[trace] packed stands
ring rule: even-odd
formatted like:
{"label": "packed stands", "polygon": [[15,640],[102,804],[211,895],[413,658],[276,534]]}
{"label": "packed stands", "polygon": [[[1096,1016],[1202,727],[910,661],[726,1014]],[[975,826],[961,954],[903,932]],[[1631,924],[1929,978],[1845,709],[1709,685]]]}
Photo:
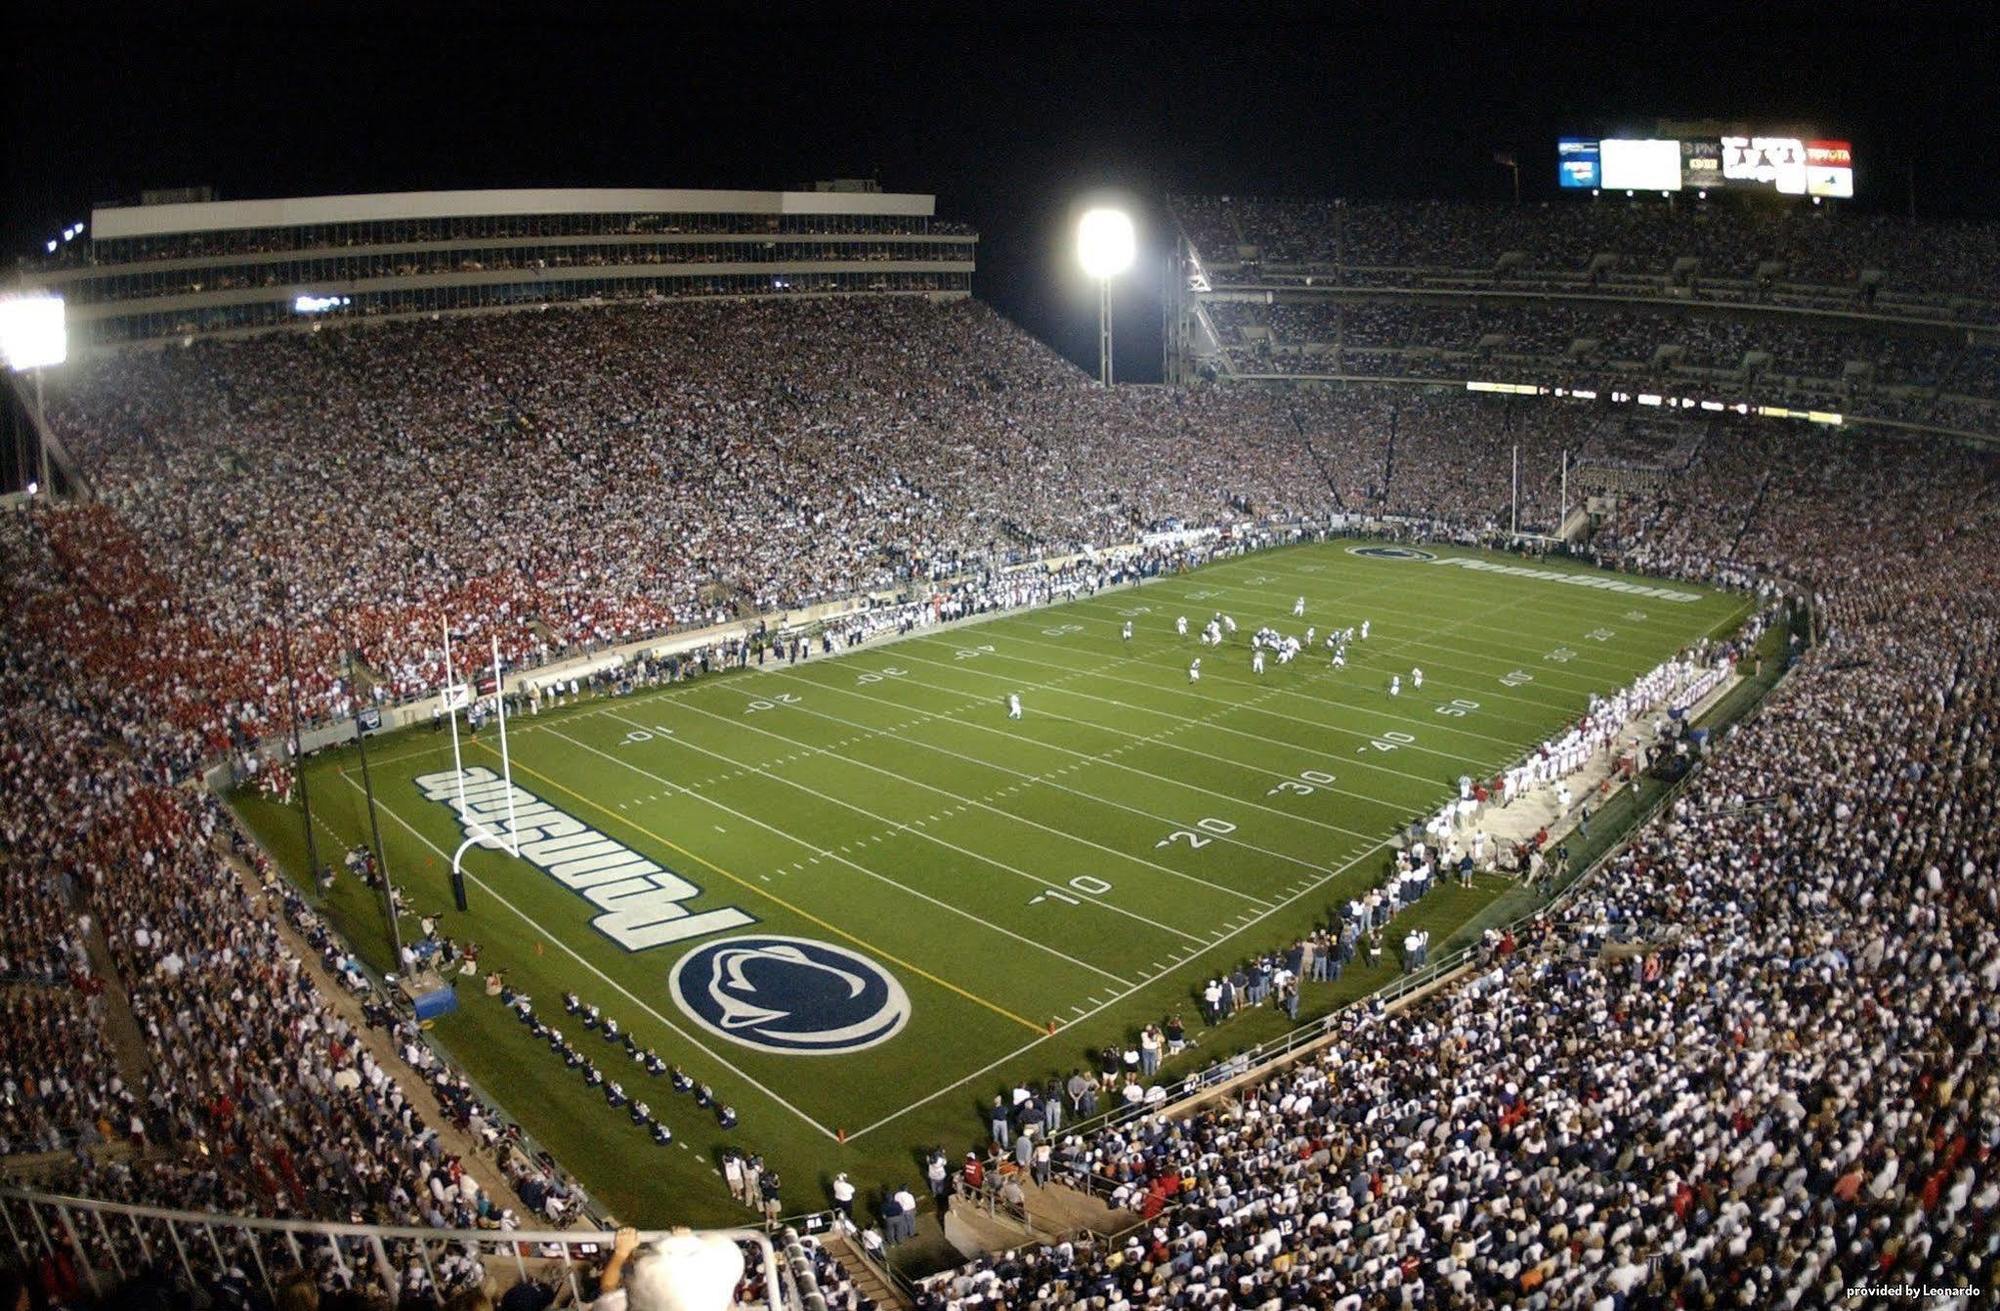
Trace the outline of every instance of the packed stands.
{"label": "packed stands", "polygon": [[1990,436],[2000,430],[1992,389],[1994,352],[2000,351],[2000,230],[1986,224],[1924,225],[1796,208],[1770,213],[1729,203],[1669,205],[1611,200],[1525,207],[1182,198],[1175,209],[1202,275],[1196,297],[1221,356],[1190,361],[1189,373],[1452,381],[1484,378],[1597,389],[1618,388],[1836,411],[1857,418]]}
{"label": "packed stands", "polygon": [[[440,615],[480,648],[490,632],[517,664],[694,624],[962,572],[1011,556],[1131,539],[1145,529],[1322,510],[1325,487],[1268,406],[1202,392],[1105,391],[977,303],[825,301],[782,305],[678,306],[533,313],[229,343],[117,357],[92,365],[63,396],[58,416],[122,526],[65,533],[60,549],[115,556],[91,565],[133,596],[158,593],[146,570],[161,572],[190,599],[188,613],[151,616],[146,641],[178,662],[232,665],[222,699],[236,717],[271,723],[286,626],[311,716],[336,713],[352,702],[339,653],[356,648],[375,677],[372,694],[400,700],[441,681]],[[217,656],[210,625],[256,638],[240,659]],[[184,716],[214,750],[228,731],[193,709]]]}
{"label": "packed stands", "polygon": [[[2000,1106],[1989,1046],[2000,979],[1992,739],[2000,687],[2000,536],[1993,459],[1943,445],[1703,416],[1636,426],[1601,409],[1383,385],[1102,390],[977,303],[805,302],[549,311],[209,344],[94,360],[50,394],[56,421],[105,499],[0,516],[0,825],[6,1008],[7,1149],[55,1152],[117,1138],[130,1154],[59,1167],[52,1182],[105,1197],[238,1212],[472,1226],[573,1218],[583,1200],[377,997],[336,995],[342,950],[188,779],[200,764],[281,724],[288,662],[310,718],[419,693],[439,681],[436,619],[524,664],[710,619],[981,571],[999,561],[1178,526],[1373,511],[1410,517],[1409,533],[1498,536],[1511,502],[1511,448],[1522,448],[1524,526],[1553,526],[1560,452],[1650,473],[1592,545],[1608,558],[1690,578],[1782,577],[1814,594],[1830,638],[1601,880],[1471,977],[1407,1011],[1357,1014],[1326,1049],[1216,1108],[1101,1130],[1077,1167],[1150,1221],[1108,1252],[1018,1251],[945,1276],[925,1294],[934,1305],[1327,1305],[1351,1311],[1386,1289],[1459,1305],[1538,1305],[1821,1304],[1828,1290],[1878,1279],[1992,1285]],[[1409,241],[1491,242],[1430,219],[1369,240],[1372,258],[1406,258]],[[118,976],[143,1078],[122,1074],[98,960]],[[1325,231],[1288,210],[1260,240],[1321,252]],[[1354,349],[1390,349],[1409,328],[1387,313],[1357,326]],[[1192,211],[1250,245],[1240,205]],[[1806,238],[1784,233],[1803,268],[1843,269]],[[1550,236],[1536,249],[1570,260],[1603,236]],[[1456,344],[1482,325],[1483,308],[1433,323]],[[416,1092],[437,1105],[463,1152],[414,1109]],[[1547,344],[1565,333],[1526,315],[1513,333]],[[1240,319],[1292,341],[1306,318]],[[1990,359],[1939,364],[1964,382]]]}
{"label": "packed stands", "polygon": [[[1131,1306],[1394,1306],[1835,1306],[1905,1282],[1941,1290],[1939,1305],[1971,1306],[1993,1282],[2000,1243],[2000,1095],[1989,1038],[2000,984],[2000,855],[1991,741],[2000,698],[2000,519],[1990,505],[1995,463],[1942,449],[1836,441],[1805,450],[1766,444],[1754,454],[1772,483],[1752,549],[1758,560],[1815,588],[1831,635],[1672,806],[1575,899],[1435,996],[1397,1013],[1353,1012],[1317,1054],[1206,1107],[1118,1123],[1064,1149],[1074,1179],[1142,1212],[1146,1222],[1104,1252],[1063,1247],[997,1255],[931,1281],[926,1307],[1075,1305],[1097,1297]],[[1702,540],[1664,542],[1656,555],[1701,574],[1715,545]],[[1739,481],[1721,461],[1697,480]]]}
{"label": "packed stands", "polygon": [[[116,622],[84,578],[65,569],[49,528],[67,514],[0,517],[0,561],[4,561],[4,739],[0,739],[0,824],[10,896],[10,934],[37,924],[47,941],[16,946],[6,1025],[8,1151],[74,1152],[46,1181],[105,1198],[268,1215],[436,1224],[495,1223],[530,1195],[549,1220],[574,1210],[574,1188],[509,1144],[506,1123],[421,1044],[381,997],[359,989],[360,1025],[323,998],[280,925],[310,936],[311,914],[236,833],[217,798],[176,784],[187,772],[186,738],[172,722],[175,688],[134,681],[144,650],[121,666],[96,638]],[[517,1196],[495,1198],[420,1116],[361,1031],[378,1030],[420,1077],[454,1128],[490,1156],[489,1178],[503,1178]],[[115,976],[131,1039],[123,1051],[107,1032],[107,978]],[[129,1154],[110,1157],[89,1148],[124,1142]],[[120,1065],[144,1071],[129,1082]]]}

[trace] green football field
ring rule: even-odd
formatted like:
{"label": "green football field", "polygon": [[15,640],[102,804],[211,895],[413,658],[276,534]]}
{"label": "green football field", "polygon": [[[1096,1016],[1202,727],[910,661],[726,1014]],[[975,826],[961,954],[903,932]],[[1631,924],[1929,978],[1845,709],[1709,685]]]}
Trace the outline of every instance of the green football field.
{"label": "green football field", "polygon": [[[1744,597],[1555,565],[1533,567],[1671,591],[1679,600],[1468,568],[1465,560],[1521,568],[1519,558],[1439,549],[1406,554],[1345,541],[1265,552],[1075,602],[872,644],[850,654],[708,678],[511,721],[514,806],[525,857],[476,848],[467,856],[469,914],[450,911],[449,858],[462,839],[448,736],[422,727],[373,740],[369,758],[391,873],[414,909],[443,910],[441,931],[466,942],[676,1131],[675,1145],[659,1147],[469,979],[437,1032],[459,1062],[620,1217],[648,1224],[741,1220],[714,1167],[724,1145],[759,1151],[783,1174],[788,1212],[822,1208],[831,1171],[845,1167],[865,1191],[920,1180],[917,1152],[936,1144],[958,1153],[984,1140],[982,1107],[1011,1082],[1087,1066],[1090,1053],[1177,1009],[1202,1045],[1166,1071],[1172,1077],[1288,1027],[1270,1010],[1202,1028],[1197,994],[1208,977],[1254,953],[1288,945],[1385,872],[1391,832],[1454,793],[1460,775],[1491,775],[1606,693],[1705,635],[1729,632],[1748,609]],[[731,1131],[561,1012],[571,990],[735,1106],[742,1122]],[[319,755],[308,772],[322,860],[367,839],[359,763],[351,749]],[[1301,635],[1371,622],[1340,671],[1316,644],[1291,665],[1252,674],[1248,636],[1262,625]],[[1411,913],[1439,946],[1505,889],[1487,878],[1437,890]],[[343,876],[325,909],[367,957],[386,965],[379,899]],[[300,811],[241,796],[237,805],[282,861],[303,866]],[[472,805],[506,822],[492,727],[464,744]],[[1304,1013],[1318,1014],[1386,982],[1396,969],[1392,950],[1381,967],[1305,988]],[[1220,650],[1193,636],[1219,610],[1239,627]]]}

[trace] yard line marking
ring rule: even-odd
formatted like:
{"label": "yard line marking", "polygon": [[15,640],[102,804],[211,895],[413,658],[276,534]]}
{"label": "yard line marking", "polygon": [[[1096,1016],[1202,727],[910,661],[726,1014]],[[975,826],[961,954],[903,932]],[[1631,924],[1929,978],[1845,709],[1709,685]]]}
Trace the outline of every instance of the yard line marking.
{"label": "yard line marking", "polygon": [[[1288,723],[1300,723],[1299,718],[1257,706],[1248,700],[1234,700],[1191,691],[1174,685],[1170,678],[1158,684],[1123,678],[1107,673],[1098,676],[1102,681],[1122,683],[1214,704],[1225,708],[1220,714],[1232,709],[1283,720]],[[1376,740],[1381,735],[1360,729],[1311,720],[1306,722],[1309,727],[1345,737],[1357,738],[1365,742]],[[1417,754],[1434,756],[1457,765],[1478,764],[1471,757],[1414,745],[1403,745],[1401,749]],[[1362,761],[1366,767],[1428,785],[1435,785],[1435,780],[1370,761]],[[987,673],[965,666],[959,666],[906,652],[902,657],[945,668],[964,667],[967,672],[991,678],[1007,679],[1005,674]],[[995,658],[1033,665],[1042,668],[1063,669],[1068,667],[1032,657],[995,652]],[[1196,722],[1204,722],[1197,717],[1181,715],[1176,712],[1156,709],[1142,705],[1133,705],[1128,708],[1163,716]],[[1060,689],[1063,694],[1122,705],[1128,704],[1114,699],[1072,689]],[[1016,638],[1009,635],[996,635],[1002,640],[1020,641],[1039,646],[1053,646],[1047,643],[1037,643],[1030,639]],[[1214,727],[1231,732],[1243,732],[1215,723]],[[1259,741],[1270,743],[1275,739],[1259,737]],[[926,638],[916,640],[928,642],[940,640]]]}
{"label": "yard line marking", "polygon": [[[1057,692],[1061,694],[1112,705],[1161,718],[1178,721],[1185,727],[1204,725],[1216,731],[1250,739],[1267,748],[1274,746],[1308,754],[1321,761],[1330,758],[1325,750],[1287,739],[1269,737],[1230,727],[1219,722],[1219,718],[1231,709],[1248,709],[1296,723],[1301,721],[1271,712],[1259,711],[1245,703],[1203,696],[1199,699],[1218,703],[1225,708],[1216,712],[1217,718],[1202,718],[1068,688],[1055,688],[1052,684],[1031,682],[1010,678],[1004,674],[986,672],[967,666],[932,659],[906,652],[903,658],[945,669],[959,669],[968,674],[1004,680],[1015,686]],[[1340,757],[1344,762],[1433,787],[1441,786],[1439,780],[1398,770],[1366,759],[1357,761],[1348,757]],[[1307,726],[1373,741],[1376,735],[1353,729],[1338,729],[1313,721]],[[1079,719],[1074,722],[1133,737],[1145,737],[1108,725]],[[1326,790],[1382,804],[1381,797],[1339,789]],[[1290,774],[1235,762],[1272,777],[1291,778]],[[1062,668],[1048,662],[1009,656],[1003,658],[1050,668]],[[919,683],[915,685],[943,692],[955,691],[934,684]],[[1468,763],[1464,757],[1447,757],[1456,763]],[[1179,691],[1169,687],[1166,691]]]}
{"label": "yard line marking", "polygon": [[[1490,651],[1469,651],[1412,638],[1400,643],[1405,647],[1416,647],[1444,651],[1486,659],[1500,660],[1507,658]],[[1393,615],[1410,616],[1428,623],[1436,617],[1423,611],[1379,602],[1374,604],[1373,608]],[[1215,589],[1250,596],[1257,596],[1260,604],[1272,604],[1271,599],[1243,589],[1217,583]],[[1565,616],[1565,621],[1573,618],[1580,624],[1588,622],[1605,622],[1605,615],[1601,610],[1589,615]],[[1510,596],[1504,603],[1480,613],[1486,614],[1524,604],[1519,598]],[[1580,655],[1574,663],[1582,664],[1587,663],[1613,667],[1616,662],[1604,661]],[[1483,629],[1491,627],[1469,619],[1466,623],[1458,624],[1457,628],[1472,627]],[[1084,615],[1080,617],[1103,623],[1113,622],[1094,615]],[[1347,604],[1344,600],[1326,601],[1328,605],[1343,606]],[[1439,668],[1465,668],[1439,662]],[[1514,631],[1511,635],[1518,642],[1520,634]],[[1439,571],[1439,577],[1455,571]],[[1576,678],[1582,675],[1571,674]]]}
{"label": "yard line marking", "polygon": [[[1296,697],[1321,706],[1360,711],[1393,721],[1511,746],[1514,739],[1484,733],[1468,726],[1402,713],[1383,705],[1362,701],[1311,695],[1278,681],[1286,677],[1281,674],[1265,681],[1266,690],[1245,704],[1254,704],[1280,696]],[[1487,699],[1520,702],[1542,718],[1552,711],[1569,712],[1575,708],[1573,697],[1565,695],[1559,702],[1508,692],[1486,690],[1486,681],[1496,677],[1492,669],[1469,669],[1465,666],[1426,661],[1429,670],[1455,670],[1469,674],[1476,682],[1457,681],[1447,682],[1433,678],[1439,688],[1456,692],[1477,692]],[[1379,668],[1379,659],[1390,653],[1426,644],[1408,638],[1366,645],[1355,650],[1352,667],[1361,674],[1373,669],[1382,674],[1397,671]],[[1307,680],[1315,685],[1340,687],[1356,684],[1356,677],[1337,678],[1329,682],[1323,668]],[[1155,660],[1158,650],[1135,658],[1135,664],[1171,673],[1175,666]],[[1427,630],[1430,635],[1443,636],[1470,620]],[[1483,656],[1497,664],[1518,663],[1523,657],[1517,652],[1513,657]],[[1030,638],[1002,635],[1038,647],[1062,648]],[[1616,676],[1623,683],[1636,675],[1623,670]],[[1557,689],[1558,693],[1581,693],[1584,689]],[[1588,680],[1593,690],[1601,685],[1602,680]],[[1093,622],[1107,622],[1091,616],[1080,616]],[[1176,689],[1191,695],[1199,695],[1184,687]],[[1116,681],[1137,682],[1130,678]],[[1326,721],[1312,720],[1318,725]]]}
{"label": "yard line marking", "polygon": [[[878,814],[854,803],[791,780],[769,776],[801,791],[866,816],[886,826],[910,832],[924,841],[930,842],[998,869],[1002,869],[1049,889],[1061,891],[1066,895],[1079,897],[1106,910],[1171,934],[1192,940],[1195,936],[1172,926],[1065,885],[1056,883],[992,857],[961,847],[931,833],[915,829],[907,823]],[[1142,857],[1130,856],[1090,840],[1070,835],[1028,819],[988,806],[1001,816],[1061,836],[1067,836],[1076,841],[1133,862],[1162,870],[1198,883],[1207,882],[1191,876],[1181,875]],[[748,727],[753,731],[779,737],[768,730],[739,724],[736,720],[688,705],[684,707],[738,729]],[[863,766],[878,773],[923,787],[947,796],[958,796],[947,790],[912,780],[875,766]],[[716,753],[678,737],[658,739],[661,745],[674,745],[711,755]],[[970,807],[961,804],[954,811],[948,808],[947,813],[962,813]],[[1235,894],[1260,905],[1268,904],[1244,894]],[[637,768],[621,758],[618,762],[628,768]]]}
{"label": "yard line marking", "polygon": [[[912,1111],[950,1093],[996,1068],[1016,1059],[1055,1036],[1046,1032],[1035,1039],[945,1086],[847,1135],[849,1142],[892,1122]],[[1345,864],[1332,870],[1309,889],[1261,913],[1242,928],[1219,939],[1201,951],[1191,951],[1187,960],[1212,950],[1223,942],[1289,906],[1304,896],[1330,882],[1362,860],[1379,852],[1389,844],[1385,841]],[[1134,984],[1124,993],[1115,995],[1080,1018],[1086,1019],[1136,993],[1145,984]]]}
{"label": "yard line marking", "polygon": [[[796,915],[964,998],[1037,1032],[1043,1032],[1042,1026],[895,955],[787,901],[773,893],[760,889],[712,861],[630,820],[618,820],[656,842],[699,863],[733,882],[765,897]],[[527,765],[520,764],[519,769],[566,793],[582,803],[610,815],[601,805]],[[499,756],[496,748],[480,743],[491,755]],[[1089,967],[1095,972],[1110,977],[1108,972]],[[555,733],[559,737],[572,741],[565,734]]]}
{"label": "yard line marking", "polygon": [[[470,869],[464,869],[465,877],[592,974],[628,1000],[640,1010],[685,1039],[696,1049],[830,1139],[839,1141],[839,1134],[825,1126],[702,1042],[700,1038],[676,1024],[576,952],[570,945],[520,909]],[[449,860],[450,856],[395,810],[386,799],[377,798],[376,805],[442,859]],[[364,790],[342,769],[339,776],[358,792]]]}
{"label": "yard line marking", "polygon": [[[1372,836],[1343,826],[1230,795],[1183,779],[1172,778],[1134,767],[1109,758],[1129,749],[1133,745],[1155,742],[1155,737],[1143,735],[1108,725],[1056,715],[1049,717],[1068,722],[1074,722],[1134,740],[1126,745],[1093,755],[1067,747],[1033,738],[1025,738],[1002,729],[957,717],[956,711],[930,712],[930,722],[940,721],[1003,737],[1014,743],[1026,741],[1040,747],[1080,758],[1081,763],[1068,767],[1079,772],[1084,766],[1093,763],[1104,763],[1148,779],[1212,796],[1233,805],[1240,805],[1282,816],[1287,819],[1348,836],[1365,838]],[[1214,756],[1187,748],[1174,748],[1273,778],[1291,780],[1295,775],[1267,769],[1263,767],[1225,757]],[[855,692],[816,683],[811,680],[801,680],[817,688],[844,693],[860,699],[893,705],[897,704],[876,694]],[[1398,808],[1378,796],[1325,787],[1324,790],[1392,809]],[[1061,786],[1045,779],[1041,781],[1065,791],[1124,809],[1133,810],[1129,805]],[[948,693],[954,690],[908,678],[902,681],[907,685]],[[918,740],[898,738],[913,745],[952,755],[959,754]],[[1231,844],[1257,849],[1246,842],[1238,840]],[[824,718],[838,718],[820,712],[806,711]],[[1053,685],[1028,684],[1025,686],[1046,687],[1054,691]],[[978,763],[987,763],[977,757],[966,757]],[[1007,767],[994,765],[993,769],[1003,769]],[[1190,721],[1205,724],[1210,721]],[[1148,814],[1135,809],[1134,813]],[[1173,746],[1162,741],[1160,745]],[[1280,742],[1280,746],[1293,745]],[[1298,750],[1311,750],[1300,746]],[[1178,821],[1164,820],[1170,824]],[[1225,835],[1221,840],[1230,841]]]}
{"label": "yard line marking", "polygon": [[[1047,944],[1022,935],[886,876],[806,840],[750,815],[735,810],[713,799],[690,791],[688,795],[703,803],[717,808],[766,830],[783,839],[816,852],[809,863],[817,864],[822,857],[837,861],[872,879],[889,885],[919,899],[1009,938],[1021,942],[1100,976],[1124,983],[1129,982],[1116,974],[1069,955]],[[844,938],[875,950],[870,944],[772,895],[753,888],[761,894],[814,922],[823,925]],[[558,732],[553,734],[584,750],[642,774],[646,771],[581,741]],[[951,990],[1016,1019],[1020,1018],[998,1007],[922,970],[917,968],[917,972]],[[685,849],[628,820],[623,820],[632,828],[684,853]],[[714,863],[692,853],[685,853],[727,877],[734,878]],[[553,786],[592,805],[597,804],[549,778],[548,780]],[[536,773],[537,777],[547,779],[547,775]],[[889,959],[896,959],[882,952]],[[1027,1021],[1030,1027],[1038,1027]],[[672,780],[661,780],[671,784]]]}

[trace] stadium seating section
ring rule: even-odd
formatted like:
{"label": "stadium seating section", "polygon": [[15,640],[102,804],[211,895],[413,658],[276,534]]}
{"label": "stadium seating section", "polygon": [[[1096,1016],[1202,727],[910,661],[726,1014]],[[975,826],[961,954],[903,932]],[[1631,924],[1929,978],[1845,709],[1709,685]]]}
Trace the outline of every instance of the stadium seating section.
{"label": "stadium seating section", "polygon": [[1230,373],[1453,380],[1481,378],[1815,408],[1921,426],[1985,434],[2000,430],[2000,374],[1992,367],[2000,338],[2000,236],[1991,225],[1930,225],[1796,208],[1768,213],[1734,204],[1607,200],[1547,206],[1401,205],[1183,198],[1174,207],[1210,287],[1201,300]]}

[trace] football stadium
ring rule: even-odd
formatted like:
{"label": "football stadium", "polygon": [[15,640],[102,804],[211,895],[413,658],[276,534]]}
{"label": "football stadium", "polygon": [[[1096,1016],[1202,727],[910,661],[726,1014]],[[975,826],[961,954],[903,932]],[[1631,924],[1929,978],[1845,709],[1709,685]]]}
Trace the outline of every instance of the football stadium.
{"label": "football stadium", "polygon": [[[2000,213],[1977,187],[1924,207],[1882,120],[1729,109],[1699,120],[1563,97],[1548,87],[1491,81],[1542,134],[1473,150],[1440,117],[1435,168],[1313,184],[1327,127],[1229,140],[1170,124],[1147,182],[1091,165],[1002,203],[968,162],[885,128],[891,175],[776,182],[757,123],[796,124],[800,151],[874,131],[861,91],[752,112],[662,177],[620,127],[559,174],[404,116],[403,89],[346,89],[362,118],[390,102],[417,134],[377,158],[241,159],[260,132],[335,133],[334,123],[189,108],[188,137],[98,134],[147,83],[93,73],[102,97],[22,194],[0,312],[7,378],[0,497],[1,1270],[9,1311],[130,1306],[269,1311],[813,1308],[1600,1308],[1981,1306],[2000,1271],[2000,780]],[[547,28],[549,123],[516,130],[555,151],[657,32]],[[940,105],[936,124],[1101,149],[1102,116],[1144,83],[1122,72],[1063,97]],[[802,70],[883,33],[812,28],[780,44]],[[1399,45],[1396,77],[1457,76]],[[1288,27],[1245,38],[1277,67]]]}

